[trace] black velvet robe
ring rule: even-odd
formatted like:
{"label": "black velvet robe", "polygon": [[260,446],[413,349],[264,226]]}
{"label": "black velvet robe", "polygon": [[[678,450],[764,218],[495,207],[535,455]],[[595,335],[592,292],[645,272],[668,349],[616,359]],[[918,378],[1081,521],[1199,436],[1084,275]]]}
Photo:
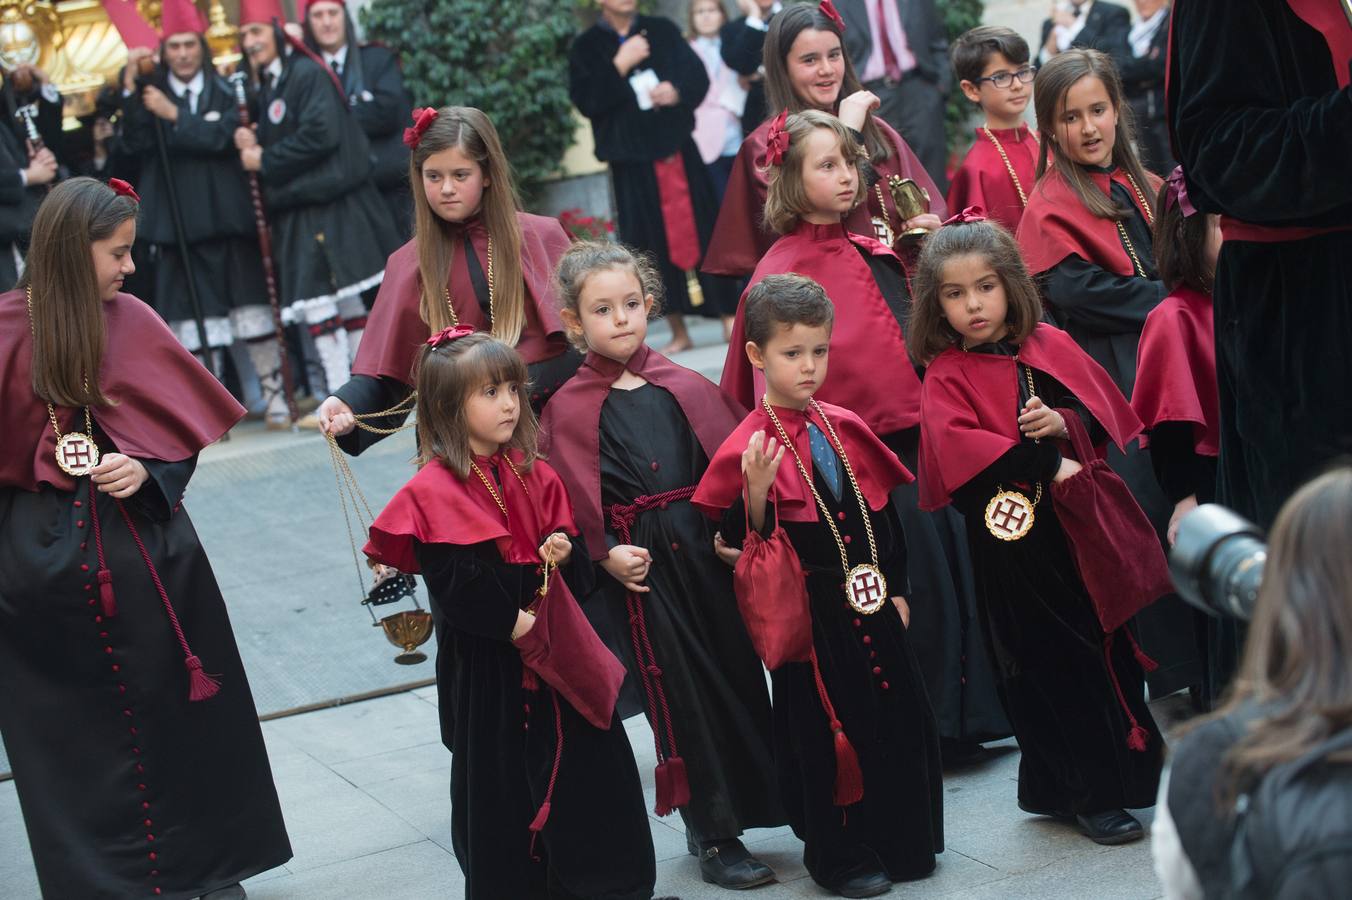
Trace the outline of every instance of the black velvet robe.
{"label": "black velvet robe", "polygon": [[[292,856],[256,712],[221,594],[187,513],[179,505],[196,460],[173,463],[142,459],[151,478],[125,503],[204,671],[219,675],[219,694],[191,703],[183,653],[136,544],[110,496],[95,492],[107,565],[112,573],[118,614],[102,617],[88,479],[80,478],[74,490],[0,488],[0,720],[42,892],[46,898],[122,898],[134,896],[193,898],[281,865]],[[104,452],[117,449],[98,433]]]}
{"label": "black velvet robe", "polygon": [[[1175,149],[1187,175],[1190,198],[1199,211],[1273,227],[1332,227],[1352,225],[1352,89],[1340,87],[1336,75],[1348,73],[1349,59],[1333,59],[1324,38],[1280,0],[1233,0],[1227,3],[1181,0],[1175,3],[1170,89],[1170,123]],[[1226,241],[1219,256],[1214,297],[1221,420],[1218,500],[1266,528],[1287,496],[1334,459],[1352,451],[1352,356],[1346,351],[1352,330],[1352,230],[1282,242]]]}
{"label": "black velvet robe", "polygon": [[[1043,275],[1040,280],[1053,322],[1067,331],[1086,352],[1108,372],[1129,401],[1136,376],[1137,350],[1145,318],[1168,294],[1155,269],[1151,229],[1123,184],[1112,182],[1112,197],[1119,207],[1133,210],[1133,215],[1122,223],[1147,277],[1120,275],[1078,257],[1069,257]],[[1202,677],[1192,612],[1176,594],[1159,599],[1134,619],[1142,645],[1160,666],[1148,676],[1152,695],[1162,696],[1200,683]],[[1164,541],[1173,504],[1164,496],[1154,475],[1149,452],[1133,443],[1125,453],[1110,446],[1108,462],[1126,483]]]}
{"label": "black velvet robe", "polygon": [[[763,669],[740,618],[732,585],[732,569],[713,554],[714,524],[686,501],[638,514],[628,542],[649,549],[654,561],[645,583],[651,591],[640,596],[670,709],[677,745],[689,773],[692,801],[680,810],[689,835],[705,841],[738,837],[745,828],[778,826],[785,821],[773,775],[770,704]],[[633,390],[610,390],[600,412],[600,471],[602,508],[698,483],[709,461],[675,398],[666,390],[649,383]],[[607,642],[633,674],[635,664],[623,586],[598,568],[598,590],[587,602],[590,618],[604,620]],[[632,674],[626,683],[626,693],[639,690]],[[621,540],[608,528],[607,539],[612,547]]]}
{"label": "black velvet robe", "polygon": [[[1050,494],[1052,480],[1062,460],[1055,444],[1024,439],[952,495],[955,504],[964,515],[975,569],[981,625],[1002,689],[1006,709],[1021,750],[1018,796],[1021,807],[1029,812],[1064,815],[1153,806],[1163,760],[1164,742],[1145,702],[1142,670],[1125,638],[1113,642],[1112,664],[1131,712],[1150,735],[1145,752],[1132,751],[1126,746],[1130,724],[1122,710],[1105,663],[1104,635],[1061,528]],[[999,487],[1018,486],[1031,501],[1036,481],[1044,485],[1031,531],[1019,541],[1001,541],[986,531],[984,509]],[[1078,411],[1096,442],[1104,432],[1068,390],[1045,373],[1034,372],[1038,394],[1047,406]],[[970,351],[1013,355],[1017,349],[1010,344],[986,344]],[[1019,378],[1021,406],[1029,398],[1023,377]]]}
{"label": "black velvet robe", "polygon": [[[601,897],[617,900],[650,900],[655,878],[654,852],[639,777],[627,735],[617,715],[606,732],[594,727],[542,681],[536,691],[523,688],[521,656],[510,640],[518,609],[528,606],[540,582],[538,566],[505,563],[493,541],[474,545],[416,544],[416,552],[438,620],[437,676],[443,741],[451,753],[452,846],[466,878],[466,900],[568,900]],[[529,826],[546,794],[557,748],[556,709],[565,743],[549,816],[531,854]],[[575,538],[572,555],[561,571],[571,590],[579,596],[590,588],[592,568],[584,543]]]}
{"label": "black velvet robe", "polygon": [[670,312],[717,316],[735,314],[741,285],[736,279],[698,274],[704,302],[693,306],[687,287],[687,274],[671,264],[654,163],[679,152],[682,158],[702,256],[707,249],[719,208],[711,180],[693,139],[694,111],[710,88],[703,62],[671,21],[661,17],[636,16],[629,33],[647,35],[652,54],[632,71],[652,69],[662,81],[670,81],[681,94],[678,106],[640,110],[627,76],[621,77],[611,62],[620,47],[620,35],[600,22],[577,37],[570,51],[570,96],[580,112],[591,121],[597,158],[609,162],[615,194],[619,240],[652,255],[663,279],[665,308]]}
{"label": "black velvet robe", "polygon": [[[922,878],[935,868],[935,855],[943,850],[942,778],[937,729],[910,636],[890,601],[872,616],[860,616],[845,600],[839,550],[824,521],[782,523],[807,573],[813,636],[825,687],[858,757],[863,778],[863,800],[843,809],[832,804],[836,766],[832,735],[817,692],[811,663],[789,663],[772,672],[776,769],[782,797],[793,831],[804,843],[804,864],[815,881],[829,890],[856,875],[882,871],[894,881]],[[892,596],[908,596],[906,537],[891,506],[871,515],[880,564]],[[856,498],[846,481],[837,501],[824,480],[814,475],[815,484],[847,543],[851,565],[869,561],[867,534]],[[741,546],[745,533],[745,509],[740,499],[722,516],[721,531],[730,545]],[[764,535],[774,528],[768,505]]]}

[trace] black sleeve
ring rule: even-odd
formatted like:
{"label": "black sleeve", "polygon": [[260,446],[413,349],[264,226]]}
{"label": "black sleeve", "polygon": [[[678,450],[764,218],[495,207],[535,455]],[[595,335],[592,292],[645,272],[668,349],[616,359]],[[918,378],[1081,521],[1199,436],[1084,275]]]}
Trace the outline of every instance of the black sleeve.
{"label": "black sleeve", "polygon": [[579,111],[589,119],[601,118],[628,105],[635,98],[626,77],[619,74],[612,61],[612,57],[597,52],[588,42],[585,33],[574,42],[569,58],[569,86],[570,98]]}
{"label": "black sleeve", "polygon": [[878,545],[880,566],[887,582],[889,595],[909,598],[911,594],[908,565],[908,551],[903,527],[893,505],[889,502],[882,511],[871,513],[872,525]]}
{"label": "black sleeve", "polygon": [[1161,281],[1133,276],[1122,276],[1104,269],[1077,256],[1070,256],[1039,277],[1044,295],[1062,321],[1103,333],[1114,334],[1138,333],[1143,327],[1146,317],[1166,296],[1167,290]]}
{"label": "black sleeve", "polygon": [[24,198],[26,188],[20,174],[27,166],[21,168],[17,167],[0,169],[0,205],[9,206],[18,206]]}
{"label": "black sleeve", "polygon": [[352,125],[347,119],[347,111],[325,74],[315,67],[297,65],[289,75],[296,87],[293,96],[287,98],[289,107],[297,112],[300,120],[293,132],[263,148],[260,178],[271,185],[283,184],[321,163],[337,150],[342,138],[341,129]]}
{"label": "black sleeve", "polygon": [[1124,7],[1108,6],[1103,30],[1094,43],[1094,48],[1111,56],[1115,56],[1120,52],[1119,48],[1127,45],[1131,24],[1130,14]]}
{"label": "black sleeve", "polygon": [[366,79],[366,89],[372,94],[372,99],[366,100],[359,96],[355,98],[352,108],[354,116],[369,137],[380,137],[400,131],[409,120],[411,105],[396,59],[392,53],[381,48],[353,48],[348,51],[361,53]]}
{"label": "black sleeve", "polygon": [[583,598],[594,592],[597,586],[597,566],[593,564],[583,535],[570,536],[573,547],[568,563],[560,568],[561,575],[576,599]]}
{"label": "black sleeve", "polygon": [[239,124],[237,107],[233,104],[221,111],[219,118],[209,122],[204,116],[206,111],[199,105],[200,113],[193,113],[184,108],[180,108],[178,120],[173,123],[165,123],[166,143],[171,150],[192,155],[215,157],[236,155],[233,140],[234,133]]}
{"label": "black sleeve", "polygon": [[[345,403],[357,414],[368,414],[392,408],[407,398],[413,389],[394,378],[353,375],[347,383],[335,390],[333,394]],[[356,456],[387,436],[355,427],[353,431],[336,439],[340,448],[349,455]],[[405,412],[365,421],[371,426],[384,429],[396,428],[404,423],[410,413]]]}
{"label": "black sleeve", "polygon": [[143,515],[157,521],[167,521],[182,499],[188,483],[194,472],[197,459],[195,455],[186,460],[175,462],[167,462],[151,459],[139,459],[147,471],[149,477],[139,490],[126,502]]}
{"label": "black sleeve", "polygon": [[1208,475],[1209,468],[1195,450],[1195,428],[1192,423],[1180,422],[1163,422],[1150,430],[1150,457],[1158,482],[1171,503],[1175,504],[1198,492],[1198,487]]}
{"label": "black sleeve", "polygon": [[673,56],[674,70],[668,78],[680,94],[680,105],[693,110],[702,103],[710,87],[707,70],[699,56],[672,25],[669,29],[670,33],[660,38],[669,41],[674,52]]}
{"label": "black sleeve", "polygon": [[518,612],[537,586],[536,566],[503,563],[492,542],[469,546],[416,543],[415,553],[432,602],[437,605],[449,626],[474,635],[508,642],[516,624]]}
{"label": "black sleeve", "polygon": [[[733,504],[724,511],[720,521],[719,532],[728,546],[735,548],[742,548],[747,534],[748,521],[743,498],[739,495]],[[777,526],[774,504],[767,500],[766,505],[765,521],[759,533],[764,538],[768,538]]]}
{"label": "black sleeve", "polygon": [[965,515],[981,515],[986,505],[1000,486],[1009,487],[1016,483],[1030,484],[1039,482],[1049,486],[1059,467],[1062,457],[1054,441],[1048,440],[1037,442],[1025,440],[1010,449],[993,463],[953,492],[954,505]]}
{"label": "black sleeve", "polygon": [[725,23],[720,33],[722,59],[728,66],[741,75],[748,76],[756,74],[762,64],[764,43],[766,32],[747,25],[744,18]]}

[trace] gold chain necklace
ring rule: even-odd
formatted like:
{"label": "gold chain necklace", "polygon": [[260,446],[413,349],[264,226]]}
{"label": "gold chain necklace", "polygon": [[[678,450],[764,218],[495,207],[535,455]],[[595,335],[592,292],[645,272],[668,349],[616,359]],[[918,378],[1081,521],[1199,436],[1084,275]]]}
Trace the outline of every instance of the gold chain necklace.
{"label": "gold chain necklace", "polygon": [[[530,615],[535,615],[535,608],[539,602],[548,592],[551,576],[557,565],[554,560],[552,546],[542,566],[543,581],[542,586],[536,590],[536,601],[528,608],[523,611]],[[504,516],[504,520],[509,520],[508,512],[501,494],[494,487],[475,461],[471,460],[471,468],[483,484]],[[520,483],[524,491],[529,495],[529,490],[516,467],[505,454],[503,460]]]}
{"label": "gold chain necklace", "polygon": [[[486,268],[486,276],[488,285],[489,301],[489,320],[490,332],[493,327],[495,316],[495,302],[493,252],[493,241],[490,234],[487,239]],[[452,326],[457,326],[461,323],[454,308],[448,286],[444,289],[444,296]]]}
{"label": "gold chain necklace", "polygon": [[881,214],[870,218],[873,225],[877,239],[891,249],[895,238],[895,233],[891,226],[881,179],[875,183],[875,190]]}
{"label": "gold chain necklace", "polygon": [[[1139,277],[1144,278],[1148,277],[1122,221],[1118,218],[1115,222],[1120,238],[1132,261],[1135,273]],[[1141,206],[1148,224],[1153,226],[1153,212],[1147,200],[1133,176],[1124,170],[1123,173],[1129,182]]]}
{"label": "gold chain necklace", "polygon": [[1027,197],[1012,163],[1001,143],[988,126],[983,125],[982,129],[984,133],[997,150],[1003,162],[1017,192],[1023,207],[1027,206]]}
{"label": "gold chain necklace", "polygon": [[[1002,485],[997,485],[997,492],[986,506],[984,518],[987,529],[997,539],[1005,541],[1016,541],[1026,536],[1034,524],[1035,508],[1042,498],[1043,487],[1040,481],[1036,483],[1035,497],[1030,501],[1021,491],[1004,489]],[[1030,399],[1037,394],[1031,368],[1025,365],[1025,374],[1029,390]],[[1016,354],[1014,361],[1017,375],[1018,358]]]}
{"label": "gold chain necklace", "polygon": [[762,395],[762,405],[775,427],[781,443],[791,451],[797,468],[810,490],[837,544],[846,578],[844,586],[846,598],[852,608],[861,614],[870,615],[877,612],[888,598],[886,579],[879,566],[878,554],[869,509],[842,444],[829,420],[815,400],[808,400],[825,425],[846,472],[864,520],[872,562],[850,566],[846,545],[834,520],[805,467],[796,447],[789,439],[779,419],[767,399]]}
{"label": "gold chain necklace", "polygon": [[1141,206],[1148,224],[1152,226],[1154,221],[1151,207],[1140,187],[1132,175],[1124,170],[1123,173],[1131,185]]}
{"label": "gold chain necklace", "polygon": [[[85,433],[74,431],[62,434],[53,404],[47,401],[46,409],[57,440],[54,454],[57,465],[65,473],[73,477],[80,477],[88,474],[99,464],[100,452],[93,436],[91,413],[87,404],[84,408]],[[32,291],[31,286],[26,289],[26,301],[31,333],[36,341],[35,323],[32,308]],[[86,376],[83,380],[84,390],[88,393],[88,381]]]}

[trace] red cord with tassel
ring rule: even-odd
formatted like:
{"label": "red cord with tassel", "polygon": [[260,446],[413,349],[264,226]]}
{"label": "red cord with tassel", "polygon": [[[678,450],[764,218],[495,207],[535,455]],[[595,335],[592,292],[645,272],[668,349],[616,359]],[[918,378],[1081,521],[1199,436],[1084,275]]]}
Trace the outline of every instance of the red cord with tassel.
{"label": "red cord with tassel", "polygon": [[117,606],[113,588],[111,571],[107,568],[103,547],[101,526],[94,483],[91,477],[89,484],[89,516],[92,520],[96,546],[96,553],[98,569],[96,574],[99,591],[101,611],[104,618],[111,618],[117,616]]}
{"label": "red cord with tassel", "polygon": [[[1128,749],[1137,752],[1144,752],[1147,748],[1150,732],[1139,723],[1129,707],[1113,664],[1112,649],[1116,632],[1108,632],[1104,639],[1104,657],[1110,680],[1122,709],[1130,725],[1127,741]],[[1138,647],[1137,654],[1144,656]],[[1134,647],[1136,641],[1131,639]]]}
{"label": "red cord with tassel", "polygon": [[836,772],[833,790],[833,804],[845,808],[863,799],[863,776],[856,752],[846,734],[826,691],[815,649],[811,653],[811,664],[820,701],[829,721],[829,726],[832,732],[836,765]]}

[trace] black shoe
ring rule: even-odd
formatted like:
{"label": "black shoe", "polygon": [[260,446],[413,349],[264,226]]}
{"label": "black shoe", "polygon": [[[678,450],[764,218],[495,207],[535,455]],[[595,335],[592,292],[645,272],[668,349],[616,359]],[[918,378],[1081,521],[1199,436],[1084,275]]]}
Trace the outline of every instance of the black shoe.
{"label": "black shoe", "polygon": [[882,895],[890,892],[893,883],[883,872],[875,872],[853,877],[834,888],[836,895],[848,898],[866,898]]}
{"label": "black shoe", "polygon": [[749,853],[738,839],[729,841],[722,841],[701,850],[697,853],[703,882],[714,884],[727,889],[740,890],[755,887],[772,881],[776,878],[772,870]]}
{"label": "black shoe", "polygon": [[1093,841],[1103,845],[1114,845],[1128,843],[1144,837],[1144,830],[1139,821],[1122,809],[1114,809],[1096,813],[1075,816],[1075,821],[1082,833]]}

